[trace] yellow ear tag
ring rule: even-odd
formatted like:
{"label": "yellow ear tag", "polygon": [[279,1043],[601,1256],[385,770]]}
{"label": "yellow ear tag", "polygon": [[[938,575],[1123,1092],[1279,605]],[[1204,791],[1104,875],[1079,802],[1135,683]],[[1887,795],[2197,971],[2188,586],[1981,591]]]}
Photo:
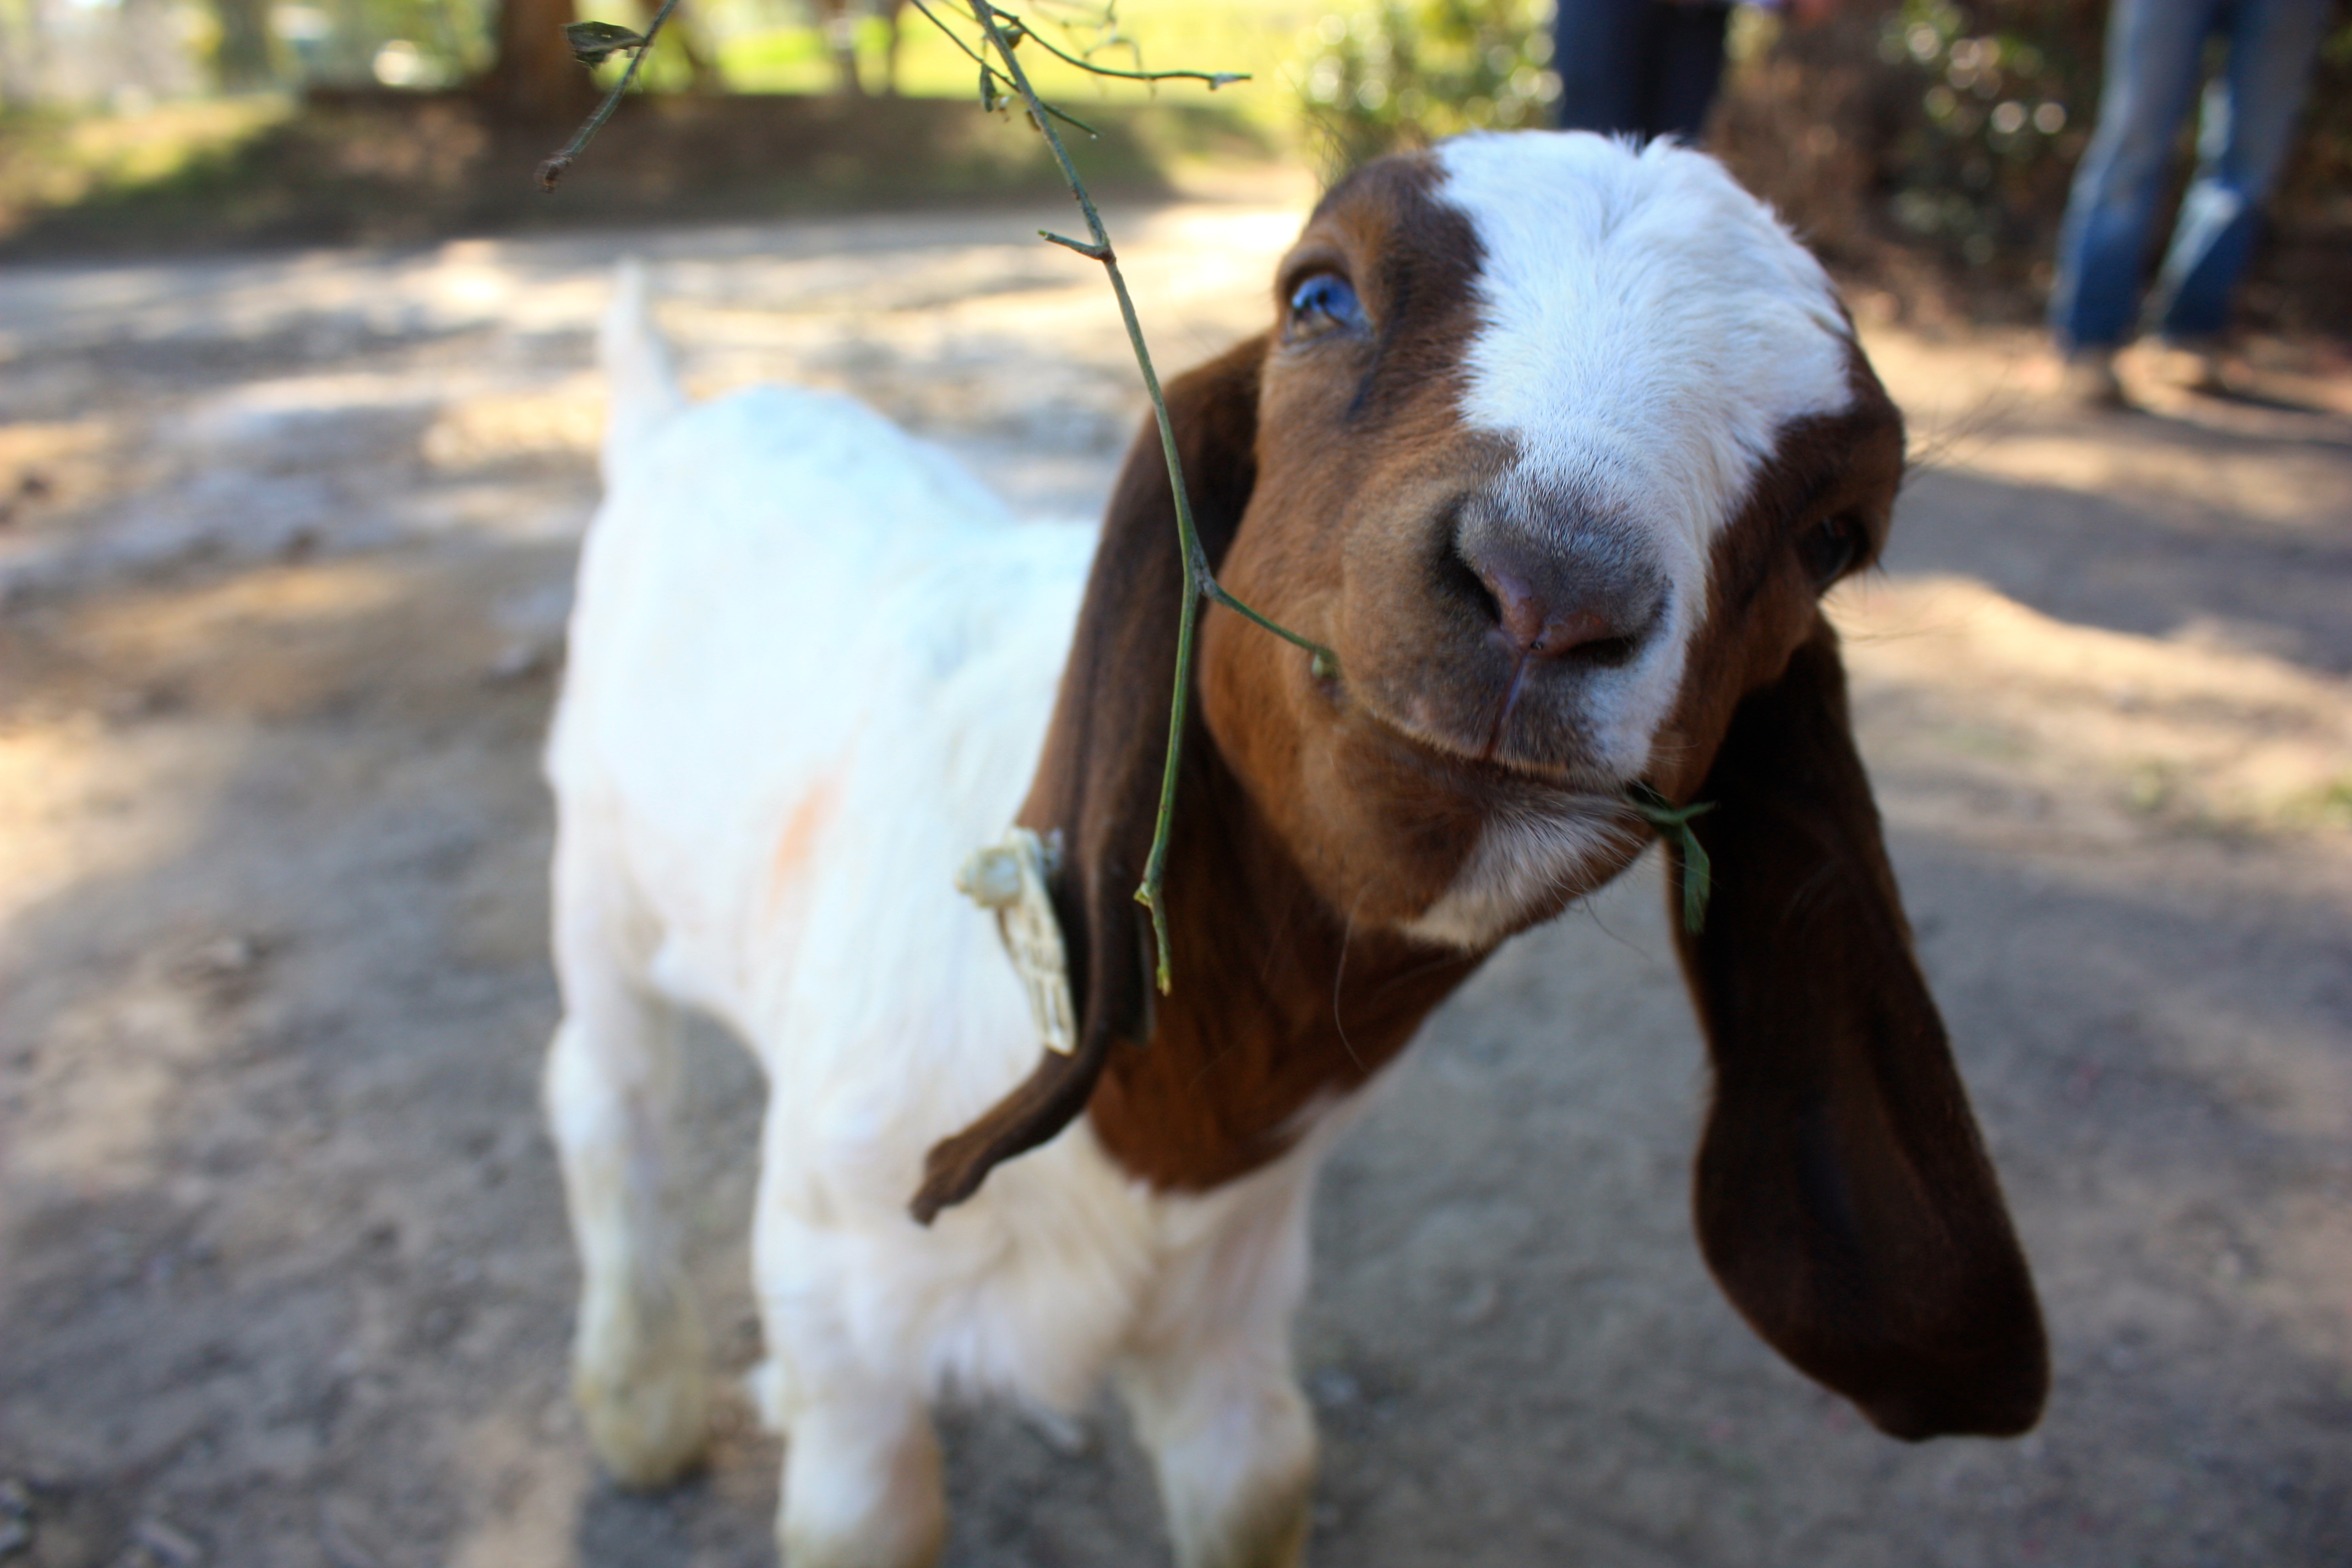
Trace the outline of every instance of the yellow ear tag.
{"label": "yellow ear tag", "polygon": [[955,875],[955,887],[983,908],[996,910],[999,933],[1026,994],[1038,1037],[1045,1048],[1064,1055],[1074,1054],[1076,1043],[1075,1010],[1063,938],[1046,887],[1050,852],[1035,832],[1015,826],[1001,844],[976,849]]}

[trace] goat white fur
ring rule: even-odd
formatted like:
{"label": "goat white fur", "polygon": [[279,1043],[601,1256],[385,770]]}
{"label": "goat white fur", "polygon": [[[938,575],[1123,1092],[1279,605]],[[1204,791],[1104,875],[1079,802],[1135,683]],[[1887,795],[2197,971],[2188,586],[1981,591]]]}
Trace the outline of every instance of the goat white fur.
{"label": "goat white fur", "polygon": [[[706,1347],[681,1265],[662,1144],[675,1102],[677,1009],[715,1015],[755,1050],[770,1081],[752,1247],[768,1361],[755,1381],[768,1416],[790,1433],[779,1538],[793,1568],[915,1568],[937,1557],[947,1528],[928,1405],[945,1389],[1003,1394],[1067,1410],[1112,1375],[1155,1462],[1182,1568],[1295,1563],[1303,1547],[1316,1444],[1287,1341],[1307,1275],[1306,1210],[1316,1168],[1354,1106],[1361,1076],[1301,1089],[1253,1153],[1147,1156],[1100,1102],[1026,1154],[962,1182],[928,1228],[907,1213],[935,1143],[987,1115],[1038,1056],[1028,1008],[991,921],[950,888],[954,868],[1048,791],[1030,782],[1069,724],[1165,733],[1165,698],[1088,718],[1072,642],[1097,542],[1092,530],[1019,522],[947,457],[844,398],[768,387],[687,409],[633,279],[608,316],[602,350],[614,384],[605,503],[584,545],[566,682],[546,761],[559,806],[552,937],[564,1004],[545,1087],[584,1275],[574,1385],[598,1452],[624,1480],[657,1483],[690,1462],[704,1442]],[[1335,192],[1284,279],[1351,278],[1361,317],[1289,323],[1266,342],[1250,520],[1229,560],[1278,614],[1341,650],[1343,692],[1315,686],[1295,649],[1244,626],[1211,626],[1203,767],[1233,768],[1352,966],[1370,944],[1459,960],[1441,986],[1402,1016],[1388,1054],[1481,952],[1622,868],[1641,840],[1613,799],[1638,779],[1679,801],[1730,777],[1706,772],[1737,706],[1799,655],[1818,582],[1765,596],[1793,605],[1769,650],[1727,653],[1724,562],[1793,429],[1852,412],[1859,353],[1820,268],[1707,159],[1677,149],[1534,134],[1464,140]],[[1282,535],[1284,375],[1324,374],[1343,353],[1369,365],[1351,416],[1416,476],[1385,494],[1476,483],[1498,521],[1460,525],[1493,615],[1543,619],[1495,668],[1421,677],[1368,638],[1408,637],[1341,592],[1404,548],[1343,506],[1344,568],[1255,568],[1244,544]],[[1343,802],[1359,773],[1278,788],[1253,770],[1251,700],[1221,695],[1256,674],[1366,717],[1385,745],[1479,779],[1469,829],[1403,902],[1332,887],[1321,848],[1283,814]],[[1458,358],[1404,413],[1361,414],[1408,310],[1392,274],[1409,262]],[[1836,1361],[1742,1293],[1745,1264],[1710,1252],[1730,1289],[1773,1342],[1896,1429],[1990,1429],[2016,1417],[1887,1415],[1901,1401]],[[1101,1014],[1132,961],[1068,886],[1057,890],[1093,1048],[1155,1026]],[[1608,658],[1554,654],[1560,588],[1545,559],[1638,556],[1639,615],[1602,605],[1576,625]],[[1176,988],[1141,1058],[1184,1047],[1170,1012],[1233,981],[1179,930]],[[1871,480],[1859,555],[1874,551],[1892,480]],[[1457,445],[1404,436],[1415,417]],[[1689,936],[1696,990],[1710,952]]]}

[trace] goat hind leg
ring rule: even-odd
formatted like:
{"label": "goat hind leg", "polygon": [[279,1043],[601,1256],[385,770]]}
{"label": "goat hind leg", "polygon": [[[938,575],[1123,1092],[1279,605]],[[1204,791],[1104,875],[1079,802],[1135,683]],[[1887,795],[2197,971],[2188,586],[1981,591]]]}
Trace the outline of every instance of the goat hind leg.
{"label": "goat hind leg", "polygon": [[668,1207],[662,1144],[676,1096],[677,1018],[674,1008],[600,959],[586,931],[568,931],[559,895],[558,959],[567,1011],[551,1044],[543,1084],[550,1123],[560,1153],[568,1208],[584,1279],[572,1357],[573,1393],[594,1447],[615,1479],[648,1488],[671,1480],[697,1460],[706,1442],[709,1393],[705,1336]]}

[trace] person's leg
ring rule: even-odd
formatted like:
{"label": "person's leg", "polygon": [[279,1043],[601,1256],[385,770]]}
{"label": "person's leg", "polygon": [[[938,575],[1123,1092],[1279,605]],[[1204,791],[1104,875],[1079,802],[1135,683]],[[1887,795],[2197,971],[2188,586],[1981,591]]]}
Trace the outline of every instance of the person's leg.
{"label": "person's leg", "polygon": [[2235,287],[2252,256],[2263,206],[2291,144],[2292,129],[2307,90],[2328,8],[2327,0],[2235,0],[2226,20],[2229,53],[2226,69],[2206,89],[2200,129],[2198,173],[2189,186],[2152,298],[2165,338],[2189,344],[2216,335],[2224,328]]}
{"label": "person's leg", "polygon": [[2058,274],[2050,306],[2050,327],[2058,348],[2067,356],[2111,352],[2127,337],[2136,317],[2139,278],[2153,214],[2172,140],[2194,94],[2203,44],[2215,17],[2215,0],[2116,0],[2109,20],[2098,125],[2075,176],[2059,240]]}
{"label": "person's leg", "polygon": [[1655,24],[1653,12],[1665,8],[1659,0],[1559,0],[1555,17],[1553,67],[1560,79],[1559,128],[1646,137],[1651,107]]}
{"label": "person's leg", "polygon": [[1709,0],[1696,0],[1693,3],[1654,5],[1654,10],[1661,12],[1654,92],[1645,133],[1651,137],[1672,134],[1693,146],[1699,142],[1724,68],[1724,46],[1730,7]]}

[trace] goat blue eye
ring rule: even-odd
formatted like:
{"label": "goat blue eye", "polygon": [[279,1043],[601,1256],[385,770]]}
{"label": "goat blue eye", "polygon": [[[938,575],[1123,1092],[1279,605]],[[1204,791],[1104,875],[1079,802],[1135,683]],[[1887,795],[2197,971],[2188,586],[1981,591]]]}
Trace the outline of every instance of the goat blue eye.
{"label": "goat blue eye", "polygon": [[1361,307],[1352,285],[1336,274],[1325,273],[1311,277],[1298,285],[1290,298],[1290,331],[1296,335],[1312,335],[1338,327],[1360,327],[1364,323]]}

